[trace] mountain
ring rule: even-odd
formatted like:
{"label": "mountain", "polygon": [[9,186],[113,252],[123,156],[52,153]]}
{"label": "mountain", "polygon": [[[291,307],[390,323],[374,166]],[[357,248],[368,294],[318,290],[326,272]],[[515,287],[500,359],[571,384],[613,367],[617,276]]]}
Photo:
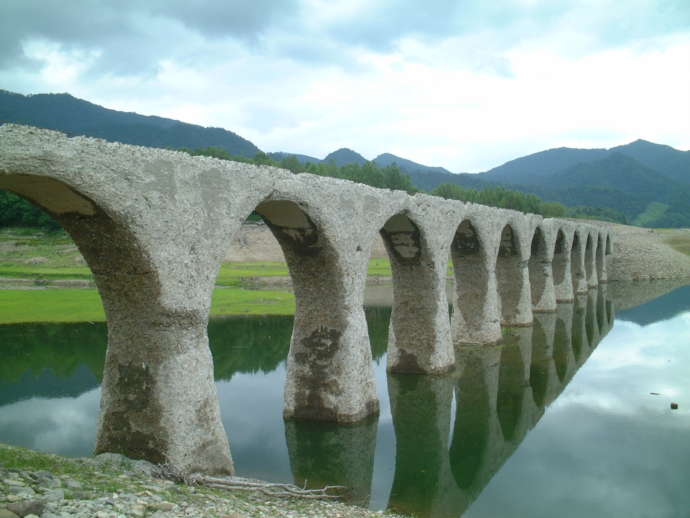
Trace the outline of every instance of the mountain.
{"label": "mountain", "polygon": [[623,153],[610,151],[602,159],[588,162],[581,162],[549,176],[544,176],[538,185],[510,185],[511,188],[535,194],[549,201],[556,201],[570,206],[577,205],[615,209],[625,214],[629,221],[642,226],[664,226],[673,227],[690,225],[690,185],[675,180],[666,176]]}
{"label": "mountain", "polygon": [[269,152],[268,155],[272,160],[279,161],[283,159],[288,157],[293,156],[298,160],[304,164],[311,163],[317,163],[322,162],[322,160],[308,155],[284,152]]}
{"label": "mountain", "polygon": [[577,164],[590,162],[605,157],[609,152],[604,149],[577,149],[562,147],[536,153],[512,160],[479,175],[482,179],[490,182],[529,185],[540,184],[544,178],[564,170]]}
{"label": "mountain", "polygon": [[677,150],[669,146],[656,144],[643,140],[637,140],[629,144],[612,148],[611,147],[610,152],[617,152],[633,158],[644,165],[660,172],[670,178],[685,183],[690,184],[690,151],[683,151]]}
{"label": "mountain", "polygon": [[0,124],[7,122],[31,125],[60,131],[72,136],[82,135],[130,144],[153,147],[172,148],[191,148],[218,147],[233,155],[252,157],[261,151],[254,144],[234,133],[220,128],[209,128],[155,116],[144,116],[134,113],[111,110],[66,94],[52,94],[22,95],[0,89]]}
{"label": "mountain", "polygon": [[376,157],[373,162],[382,167],[395,164],[402,170],[409,173],[414,172],[452,174],[450,171],[442,167],[436,167],[426,166],[398,156],[388,153],[383,153]]}
{"label": "mountain", "polygon": [[326,162],[332,161],[339,167],[349,164],[356,164],[361,165],[368,162],[362,155],[348,148],[341,148],[325,156],[323,161]]}
{"label": "mountain", "polygon": [[632,143],[608,149],[579,149],[562,147],[536,153],[512,160],[502,165],[480,174],[481,179],[497,183],[505,183],[521,185],[542,185],[546,177],[555,176],[569,168],[581,164],[591,163],[605,158],[614,154],[624,155],[635,160],[644,166],[660,173],[666,177],[690,185],[690,151],[679,151],[669,146],[657,144],[642,140],[638,140]]}

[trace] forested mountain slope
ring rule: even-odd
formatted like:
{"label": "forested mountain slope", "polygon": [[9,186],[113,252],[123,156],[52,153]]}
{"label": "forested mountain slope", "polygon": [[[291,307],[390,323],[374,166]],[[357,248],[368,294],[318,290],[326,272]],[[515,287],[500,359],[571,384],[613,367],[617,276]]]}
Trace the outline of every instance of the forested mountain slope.
{"label": "forested mountain slope", "polygon": [[29,125],[56,130],[72,135],[82,135],[130,144],[152,147],[173,148],[187,148],[218,147],[233,155],[252,157],[261,151],[254,144],[234,133],[220,128],[209,128],[155,116],[144,116],[134,113],[111,110],[66,94],[39,94],[27,96],[0,90],[0,123],[9,122]]}

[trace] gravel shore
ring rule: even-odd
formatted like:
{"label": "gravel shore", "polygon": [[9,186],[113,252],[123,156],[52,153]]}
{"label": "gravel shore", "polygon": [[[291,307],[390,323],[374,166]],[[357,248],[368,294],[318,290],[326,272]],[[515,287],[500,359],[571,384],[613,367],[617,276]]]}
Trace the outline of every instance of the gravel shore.
{"label": "gravel shore", "polygon": [[119,455],[105,454],[90,459],[68,459],[0,444],[0,518],[180,518],[184,517],[215,518],[309,518],[324,517],[373,518],[401,516],[383,512],[375,512],[331,500],[312,500],[270,497],[255,491],[231,491],[212,489],[201,486],[190,486],[155,477],[155,467],[144,461],[133,461]]}
{"label": "gravel shore", "polygon": [[609,280],[628,281],[634,281],[668,279],[690,279],[690,229],[653,229],[590,221],[591,223],[607,227],[614,231],[613,252],[613,257],[609,264]]}

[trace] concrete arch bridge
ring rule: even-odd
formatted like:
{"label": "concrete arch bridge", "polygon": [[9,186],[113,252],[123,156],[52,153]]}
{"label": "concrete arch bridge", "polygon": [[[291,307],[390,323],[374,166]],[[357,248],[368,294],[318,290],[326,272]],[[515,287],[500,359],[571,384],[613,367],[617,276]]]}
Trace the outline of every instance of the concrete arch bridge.
{"label": "concrete arch bridge", "polygon": [[[70,233],[92,271],[107,314],[108,348],[102,388],[101,417],[96,449],[172,464],[186,471],[233,472],[226,432],[222,428],[207,337],[207,323],[214,282],[231,239],[254,210],[263,217],[283,249],[294,285],[296,307],[285,391],[285,417],[353,423],[378,412],[363,298],[368,263],[376,237],[382,235],[391,260],[394,288],[394,305],[391,318],[388,368],[396,372],[441,373],[455,366],[454,344],[481,344],[501,341],[501,325],[530,326],[535,312],[554,312],[558,301],[568,301],[605,281],[612,236],[605,230],[585,223],[554,219],[423,195],[378,189],[351,182],[163,150],[138,147],[86,138],[71,138],[56,132],[8,124],[0,127],[0,188],[19,194],[48,211]],[[450,319],[445,284],[451,258],[457,287],[452,299],[453,313]]]}

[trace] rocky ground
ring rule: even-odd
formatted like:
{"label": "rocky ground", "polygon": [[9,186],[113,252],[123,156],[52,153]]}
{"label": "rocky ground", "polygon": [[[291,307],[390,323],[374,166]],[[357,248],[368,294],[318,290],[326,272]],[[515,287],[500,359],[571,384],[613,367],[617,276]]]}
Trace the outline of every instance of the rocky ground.
{"label": "rocky ground", "polygon": [[156,477],[156,467],[144,461],[133,461],[118,455],[105,454],[89,459],[67,459],[0,444],[0,518],[179,518],[183,517],[216,518],[304,518],[327,517],[369,518],[396,515],[357,508],[332,500],[312,500],[270,497],[255,491],[231,491],[181,484]]}
{"label": "rocky ground", "polygon": [[667,279],[690,279],[690,229],[652,229],[614,224],[595,223],[609,226],[614,232],[613,260],[609,264],[609,280],[632,281]]}

